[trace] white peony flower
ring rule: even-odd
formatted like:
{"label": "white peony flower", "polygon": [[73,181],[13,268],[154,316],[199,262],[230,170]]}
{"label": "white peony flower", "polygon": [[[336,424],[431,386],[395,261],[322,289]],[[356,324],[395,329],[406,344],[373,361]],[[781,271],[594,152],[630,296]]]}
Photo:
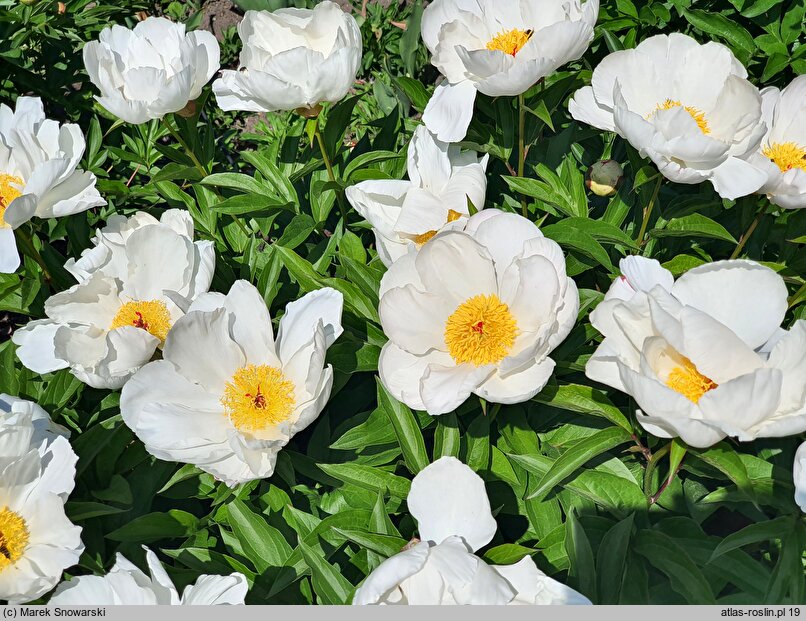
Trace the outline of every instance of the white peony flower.
{"label": "white peony flower", "polygon": [[772,203],[787,209],[806,208],[806,75],[797,76],[783,91],[771,86],[761,91],[762,103],[762,117],[768,129],[758,152],[748,160],[764,171],[769,178],[759,192],[767,195]]}
{"label": "white peony flower", "polygon": [[447,231],[437,235],[417,252],[412,251],[394,263],[381,280],[379,314],[388,340],[379,357],[379,378],[394,397],[413,408],[437,415],[453,411],[473,393],[491,402],[509,404],[529,400],[547,384],[556,363],[548,355],[567,337],[576,319],[579,306],[577,287],[566,275],[564,254],[555,242],[544,237],[535,224],[517,215],[489,208],[470,218],[464,231]]}
{"label": "white peony flower", "polygon": [[297,433],[307,427],[321,412],[329,398],[332,385],[332,366],[324,366],[326,350],[341,335],[342,294],[330,288],[316,290],[287,305],[275,341],[269,312],[258,290],[246,281],[237,281],[226,296],[214,292],[200,297],[169,333],[163,352],[163,360],[147,364],[124,386],[120,405],[124,421],[144,443],[148,452],[160,459],[193,464],[231,485],[272,476],[278,452]]}
{"label": "white peony flower", "polygon": [[236,572],[227,576],[211,575],[201,575],[193,585],[187,586],[180,598],[173,583],[154,552],[143,546],[150,575],[149,577],[121,554],[117,554],[116,563],[110,572],[104,576],[80,576],[61,584],[47,603],[51,606],[141,605],[242,605],[249,587],[244,575]]}
{"label": "white peony flower", "polygon": [[691,446],[704,449],[731,435],[748,442],[758,437],[781,437],[806,431],[806,321],[797,321],[790,331],[779,329],[787,310],[787,290],[782,278],[770,269],[750,261],[720,261],[692,269],[677,280],[655,260],[631,256],[620,263],[623,275],[614,283],[603,302],[591,313],[591,323],[606,337],[586,365],[587,377],[631,394],[639,405],[638,421],[649,433],[662,438],[678,437]]}
{"label": "white peony flower", "polygon": [[765,131],[761,116],[761,95],[747,79],[747,71],[724,45],[714,42],[702,45],[684,34],[651,36],[633,49],[615,52],[607,56],[594,70],[591,85],[576,92],[568,107],[573,118],[607,131],[614,131],[624,138],[644,156],[651,159],[666,178],[679,183],[694,184],[709,180],[721,197],[733,199],[756,192],[766,182],[766,175],[743,159],[756,151]]}
{"label": "white peony flower", "polygon": [[48,299],[45,304],[47,319],[34,321],[14,333],[12,340],[18,346],[17,355],[26,367],[38,373],[47,373],[67,368],[80,380],[96,388],[120,388],[134,372],[151,359],[157,348],[161,347],[171,327],[195,298],[208,290],[213,275],[215,258],[212,241],[193,242],[192,221],[186,212],[171,210],[159,221],[141,212],[128,219],[113,217],[108,225],[96,234],[96,247],[86,251],[78,261],[68,263],[66,267],[77,277],[80,283]]}
{"label": "white peony flower", "polygon": [[804,513],[806,510],[806,441],[797,450],[793,467],[793,478],[795,486],[795,501]]}
{"label": "white peony flower", "polygon": [[423,115],[423,122],[444,142],[456,142],[465,138],[472,116],[477,91],[493,97],[520,95],[564,64],[581,57],[592,40],[599,9],[599,0],[547,0],[537,3],[531,0],[435,0],[425,9],[422,19],[422,38],[432,54],[432,62],[446,78],[437,88]]}
{"label": "white peony flower", "polygon": [[314,9],[285,8],[274,11],[248,11],[237,29],[243,44],[238,71],[222,71],[222,77],[214,82],[213,88],[219,106],[224,110],[241,110],[259,112],[313,108],[322,103],[339,101],[346,95],[353,84],[362,59],[362,42],[360,30],[354,18],[333,2],[326,0],[317,4]]}
{"label": "white peony flower", "polygon": [[496,528],[483,480],[468,467],[454,457],[442,457],[414,476],[407,502],[411,514],[417,521],[421,541],[385,561],[370,574],[354,594],[353,605],[441,605],[464,604],[487,605],[522,604],[562,605],[591,603],[587,598],[544,574],[529,556],[512,565],[503,566],[489,565],[473,553],[493,540]]}
{"label": "white peony flower", "polygon": [[346,189],[346,196],[352,205],[373,227],[379,256],[387,267],[407,253],[409,246],[420,247],[442,230],[463,228],[469,216],[468,199],[478,211],[483,209],[486,195],[486,168],[489,156],[479,159],[478,154],[440,141],[422,125],[415,130],[408,152],[408,169],[409,181],[385,180],[364,181]]}
{"label": "white peony flower", "polygon": [[55,586],[65,569],[76,564],[84,548],[80,540],[81,528],[72,524],[65,515],[64,503],[74,486],[76,456],[60,427],[52,424],[48,416],[37,404],[0,394],[0,600],[7,600],[11,604],[25,603],[39,598]]}
{"label": "white peony flower", "polygon": [[54,218],[73,214],[107,204],[95,188],[96,180],[94,175],[77,168],[85,149],[84,137],[78,125],[68,123],[60,126],[56,121],[46,119],[42,102],[39,98],[19,97],[14,111],[4,104],[0,105],[0,273],[12,273],[19,267],[20,259],[14,234],[14,230],[35,216],[41,218]]}
{"label": "white peony flower", "polygon": [[180,111],[199,96],[204,86],[219,69],[220,52],[218,43],[213,34],[205,31],[186,32],[185,25],[162,17],[149,17],[131,29],[116,25],[104,29],[99,36],[99,41],[88,42],[83,49],[84,64],[91,81],[101,92],[97,100],[105,109],[126,122],[138,124],[154,119],[161,119],[167,114]]}
{"label": "white peony flower", "polygon": [[[70,257],[64,266],[80,283],[85,281],[95,272],[102,271],[105,275],[123,280],[129,276],[129,266],[126,245],[132,233],[149,226],[160,226],[192,241],[195,235],[193,219],[187,211],[177,209],[164,210],[159,219],[144,212],[138,212],[128,218],[117,214],[111,215],[102,229],[96,230],[93,246],[83,251],[81,257],[77,260]],[[205,240],[195,241],[194,262],[198,261],[193,289],[197,292],[206,292],[214,271],[215,255],[213,242]]]}

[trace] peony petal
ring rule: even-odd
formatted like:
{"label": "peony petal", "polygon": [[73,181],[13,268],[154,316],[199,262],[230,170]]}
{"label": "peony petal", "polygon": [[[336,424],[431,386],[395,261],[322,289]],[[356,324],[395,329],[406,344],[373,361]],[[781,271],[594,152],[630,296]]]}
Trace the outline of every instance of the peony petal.
{"label": "peony petal", "polygon": [[407,502],[411,514],[417,520],[420,539],[438,544],[451,536],[462,537],[474,552],[491,542],[497,528],[483,480],[467,466],[454,457],[442,457],[418,473],[413,479]]}
{"label": "peony petal", "polygon": [[463,81],[453,85],[444,80],[436,89],[423,114],[423,121],[428,128],[432,132],[441,140],[445,142],[458,142],[465,138],[472,118],[477,89],[471,81]]}

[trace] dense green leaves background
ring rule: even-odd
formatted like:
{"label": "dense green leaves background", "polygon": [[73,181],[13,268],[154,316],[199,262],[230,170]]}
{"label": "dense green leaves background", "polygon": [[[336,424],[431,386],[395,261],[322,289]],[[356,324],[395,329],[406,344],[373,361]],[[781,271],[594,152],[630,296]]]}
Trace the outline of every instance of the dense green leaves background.
{"label": "dense green leaves background", "polygon": [[[43,314],[44,299],[73,283],[60,265],[89,246],[92,233],[111,214],[180,206],[193,214],[199,236],[215,240],[219,257],[213,288],[224,292],[237,277],[255,283],[276,315],[300,294],[328,284],[345,294],[345,333],[327,355],[337,372],[333,396],[319,420],[281,452],[274,477],[230,489],[193,467],[153,460],[120,420],[117,394],[86,388],[65,371],[39,378],[20,366],[9,340],[0,345],[0,390],[36,400],[71,430],[79,460],[76,490],[67,505],[69,518],[82,525],[86,551],[74,573],[105,572],[118,550],[140,563],[143,543],[158,549],[180,587],[202,573],[244,572],[251,584],[249,603],[344,603],[365,575],[417,533],[405,503],[412,476],[440,455],[457,455],[485,479],[500,529],[483,554],[489,562],[510,563],[532,554],[539,567],[600,603],[806,603],[806,524],[793,500],[792,461],[799,437],[740,444],[728,440],[708,450],[688,450],[648,436],[634,421],[634,402],[587,381],[582,370],[599,337],[585,319],[617,272],[619,257],[640,251],[633,240],[654,187],[655,170],[620,139],[570,121],[565,102],[603,56],[660,32],[681,31],[727,44],[747,67],[755,84],[784,86],[794,75],[806,72],[803,0],[604,1],[595,40],[586,56],[527,93],[529,150],[526,179],[515,178],[517,110],[510,99],[480,98],[467,145],[491,154],[487,208],[520,209],[520,194],[527,195],[530,216],[567,251],[569,271],[581,288],[582,308],[578,325],[554,356],[558,363],[554,381],[530,403],[501,407],[470,400],[454,413],[437,418],[409,410],[388,395],[374,377],[384,339],[377,316],[378,287],[384,268],[376,258],[368,225],[352,212],[342,219],[342,188],[359,180],[402,177],[405,166],[405,148],[437,77],[418,38],[421,2],[385,7],[371,1],[361,21],[366,58],[354,96],[326,110],[325,140],[341,182],[330,183],[306,121],[290,113],[248,117],[220,112],[210,100],[192,120],[175,119],[176,127],[202,164],[197,166],[159,124],[123,126],[96,105],[78,50],[109,23],[135,24],[137,11],[164,14],[197,27],[207,11],[197,2],[70,0],[62,14],[56,1],[0,0],[0,100],[10,104],[21,93],[42,96],[50,117],[80,123],[88,138],[83,166],[95,173],[109,205],[104,209],[28,226],[48,273],[28,254],[18,274],[0,276],[0,301],[5,331]],[[686,186],[663,184],[645,250],[676,274],[707,261],[727,258],[760,207],[758,197],[723,202],[708,184]],[[792,287],[790,320],[806,317],[806,212],[772,211],[762,222],[744,253],[776,269]],[[625,164],[625,181],[615,196],[605,200],[585,193],[584,172],[602,157],[612,157]],[[312,4],[299,0],[237,0],[242,9]],[[223,35],[222,65],[237,59],[237,39],[231,26]]]}

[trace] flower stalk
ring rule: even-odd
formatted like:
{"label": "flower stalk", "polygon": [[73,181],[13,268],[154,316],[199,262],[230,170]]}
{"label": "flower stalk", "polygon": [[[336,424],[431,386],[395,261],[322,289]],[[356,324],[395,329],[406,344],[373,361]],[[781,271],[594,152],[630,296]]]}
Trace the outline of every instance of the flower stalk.
{"label": "flower stalk", "polygon": [[[193,163],[195,168],[199,171],[203,178],[208,176],[210,173],[202,163],[191,148],[189,144],[184,140],[179,132],[167,119],[167,117],[162,117],[162,124],[176,141],[184,150]],[[234,223],[238,226],[242,233],[248,237],[250,233],[243,223],[236,216],[232,215],[231,217]]]}
{"label": "flower stalk", "polygon": [[[317,115],[314,120],[314,130],[313,132],[319,147],[330,181],[338,185],[338,181],[333,168],[331,160],[328,154],[327,149],[321,129],[320,118],[318,112],[321,112],[321,107],[318,107]],[[348,221],[348,213],[344,201],[343,191],[337,188],[336,192],[337,200],[345,228],[347,227]]]}
{"label": "flower stalk", "polygon": [[[526,108],[524,94],[518,95],[519,121],[519,144],[518,177],[523,178],[525,171],[526,150],[525,141],[525,124]],[[527,203],[526,196],[521,196],[521,207],[523,217],[528,217]]]}
{"label": "flower stalk", "polygon": [[737,245],[730,257],[731,260],[738,258],[749,240],[759,225],[764,216],[767,212],[770,206],[770,202],[765,202],[748,228],[741,236]]}
{"label": "flower stalk", "polygon": [[644,209],[641,227],[638,235],[635,241],[642,247],[647,243],[646,236],[649,223],[656,203],[658,199],[663,177],[660,173],[658,173],[655,187],[649,203]]}

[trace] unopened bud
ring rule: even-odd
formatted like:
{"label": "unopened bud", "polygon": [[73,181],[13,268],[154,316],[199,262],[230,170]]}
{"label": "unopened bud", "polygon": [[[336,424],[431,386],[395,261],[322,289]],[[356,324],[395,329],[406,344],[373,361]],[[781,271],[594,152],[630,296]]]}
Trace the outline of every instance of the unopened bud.
{"label": "unopened bud", "polygon": [[615,194],[623,176],[623,169],[621,165],[614,160],[605,160],[594,163],[589,169],[586,180],[586,185],[590,191],[599,196],[607,197]]}
{"label": "unopened bud", "polygon": [[148,13],[145,11],[139,11],[135,14],[136,18],[140,21],[145,21],[148,17]]}
{"label": "unopened bud", "polygon": [[61,15],[65,14],[66,10],[66,6],[64,2],[58,2],[57,7],[57,11],[59,15]]}

